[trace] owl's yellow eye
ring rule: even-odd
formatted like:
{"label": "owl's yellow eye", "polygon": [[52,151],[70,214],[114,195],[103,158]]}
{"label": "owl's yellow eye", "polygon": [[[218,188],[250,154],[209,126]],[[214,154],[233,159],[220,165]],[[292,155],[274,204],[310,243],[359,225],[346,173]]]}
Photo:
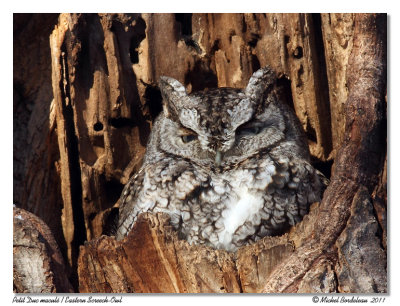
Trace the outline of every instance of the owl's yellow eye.
{"label": "owl's yellow eye", "polygon": [[178,135],[180,135],[182,142],[186,144],[187,143],[191,142],[197,139],[198,137],[196,132],[195,132],[191,129],[185,127],[181,127]]}
{"label": "owl's yellow eye", "polygon": [[187,135],[185,135],[181,137],[181,138],[184,143],[188,143],[197,139],[197,135],[191,134]]}

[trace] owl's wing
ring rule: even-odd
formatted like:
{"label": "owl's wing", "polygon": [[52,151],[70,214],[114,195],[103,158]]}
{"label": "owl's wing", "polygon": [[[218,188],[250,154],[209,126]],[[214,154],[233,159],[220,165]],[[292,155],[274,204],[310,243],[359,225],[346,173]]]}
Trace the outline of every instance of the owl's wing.
{"label": "owl's wing", "polygon": [[133,214],[134,208],[137,202],[138,196],[142,188],[145,174],[145,169],[141,168],[128,182],[125,186],[122,192],[119,202],[120,202],[119,213],[118,228],[116,234],[116,239],[119,240],[123,239],[128,233],[132,226],[134,221],[135,215]]}
{"label": "owl's wing", "polygon": [[298,190],[304,194],[300,196],[307,198],[307,202],[310,204],[314,202],[320,202],[322,198],[324,192],[329,183],[329,179],[328,179],[318,170],[313,167],[309,162],[303,161],[301,168],[303,169],[303,171],[299,171],[300,177],[299,176],[300,181]]}

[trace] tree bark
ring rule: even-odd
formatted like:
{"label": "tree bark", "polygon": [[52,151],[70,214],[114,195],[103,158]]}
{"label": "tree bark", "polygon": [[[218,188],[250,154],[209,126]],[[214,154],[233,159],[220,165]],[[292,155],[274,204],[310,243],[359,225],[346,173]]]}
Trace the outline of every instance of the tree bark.
{"label": "tree bark", "polygon": [[[44,60],[31,72],[25,72],[18,62],[14,61],[14,108],[19,110],[14,121],[15,154],[14,185],[21,191],[13,197],[17,205],[35,213],[49,224],[71,271],[70,280],[82,292],[387,292],[386,253],[386,15],[382,14],[60,14],[46,48],[32,41]],[[119,242],[107,235],[118,210],[118,198],[129,177],[139,169],[153,121],[161,110],[161,98],[156,82],[161,75],[171,76],[183,83],[189,91],[226,86],[242,88],[254,71],[266,65],[271,66],[278,75],[279,98],[294,109],[307,135],[314,165],[332,180],[320,204],[315,203],[304,220],[283,236],[269,237],[231,253],[200,246],[191,246],[177,237],[164,215],[143,215],[127,238]],[[22,16],[18,13],[13,20],[19,27],[14,32],[14,57],[21,57],[24,38],[28,32],[22,25],[27,18],[34,24],[43,23],[44,15]],[[47,126],[39,135],[20,129],[27,116],[33,122],[39,116],[24,110],[29,100]],[[52,96],[48,94],[45,99],[28,100],[29,94],[20,88],[39,88],[52,85]],[[21,159],[29,155],[24,148],[20,133],[27,133],[38,155],[22,163]],[[39,199],[43,192],[42,181],[47,187],[45,202],[26,199]],[[35,81],[28,78],[39,70],[46,71]],[[46,160],[41,169],[33,167],[37,160]],[[48,19],[46,24],[50,29],[55,19]],[[33,173],[40,179],[32,184]],[[79,277],[79,286],[74,278]]]}
{"label": "tree bark", "polygon": [[34,215],[22,209],[14,208],[13,215],[13,225],[14,229],[13,242],[13,278],[14,292],[25,293],[45,293],[68,292],[73,292],[73,288],[65,276],[66,270],[61,253],[49,227],[41,220]]}

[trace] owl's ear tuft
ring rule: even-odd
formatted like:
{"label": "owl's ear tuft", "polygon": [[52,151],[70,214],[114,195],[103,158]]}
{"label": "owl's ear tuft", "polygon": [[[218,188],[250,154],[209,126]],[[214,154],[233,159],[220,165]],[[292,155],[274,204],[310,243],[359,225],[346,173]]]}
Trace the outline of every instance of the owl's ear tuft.
{"label": "owl's ear tuft", "polygon": [[159,86],[163,100],[163,109],[165,116],[174,120],[178,117],[180,106],[182,104],[183,100],[187,98],[187,93],[185,88],[180,82],[173,78],[164,76],[161,76],[159,82]]}
{"label": "owl's ear tuft", "polygon": [[251,77],[245,90],[245,95],[255,102],[258,102],[259,99],[264,97],[264,95],[269,87],[275,83],[275,74],[273,70],[268,66],[260,69],[253,73]]}

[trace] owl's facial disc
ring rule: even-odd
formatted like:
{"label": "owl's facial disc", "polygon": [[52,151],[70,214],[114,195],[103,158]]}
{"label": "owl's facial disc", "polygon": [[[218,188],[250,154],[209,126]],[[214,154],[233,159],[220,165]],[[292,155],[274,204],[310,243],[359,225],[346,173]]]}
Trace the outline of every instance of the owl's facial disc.
{"label": "owl's facial disc", "polygon": [[222,166],[238,162],[266,147],[280,140],[283,129],[278,123],[277,115],[273,109],[269,107],[264,91],[272,85],[273,75],[272,70],[265,68],[254,73],[245,89],[221,88],[202,91],[188,94],[183,85],[173,78],[162,77],[160,81],[160,88],[163,98],[164,116],[172,121],[168,124],[174,125],[170,130],[174,130],[175,137],[171,138],[167,143],[162,145],[170,152],[203,164],[213,166]]}
{"label": "owl's facial disc", "polygon": [[[183,127],[179,130],[178,137],[182,152],[188,153],[192,151],[191,159],[199,159],[203,163],[218,167],[227,163],[226,157],[237,151],[233,147],[237,145],[237,137],[251,137],[256,135],[264,129],[262,124],[251,122],[256,108],[253,101],[241,90],[228,88],[220,88],[213,90],[209,90],[206,95],[202,92],[192,94],[187,96],[189,102],[180,109],[176,109],[178,114],[176,123]],[[241,159],[240,156],[236,156],[236,160]]]}

